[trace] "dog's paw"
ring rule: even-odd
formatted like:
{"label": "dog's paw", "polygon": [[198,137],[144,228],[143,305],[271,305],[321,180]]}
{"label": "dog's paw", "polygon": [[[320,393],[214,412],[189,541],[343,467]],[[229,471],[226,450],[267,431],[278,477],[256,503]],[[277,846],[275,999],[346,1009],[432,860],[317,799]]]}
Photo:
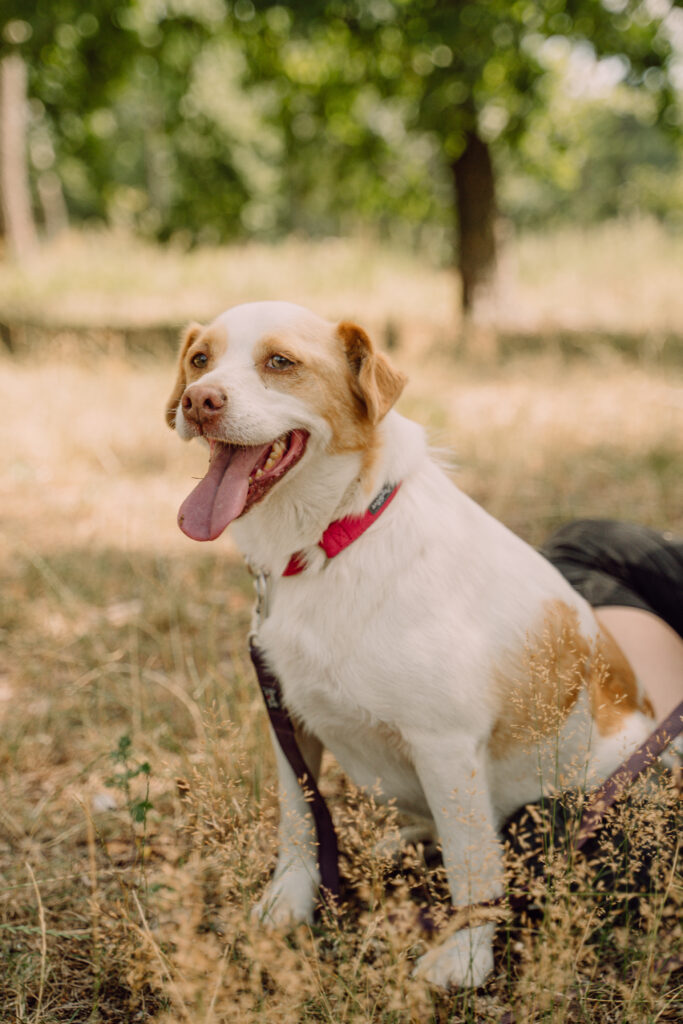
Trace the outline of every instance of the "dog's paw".
{"label": "dog's paw", "polygon": [[267,886],[261,898],[251,909],[251,919],[268,927],[282,929],[304,922],[311,923],[313,919],[316,887],[313,881],[307,873],[290,870],[278,877],[274,877]]}
{"label": "dog's paw", "polygon": [[476,988],[482,985],[493,970],[492,930],[489,924],[475,928],[461,930],[421,957],[413,973],[415,977],[423,979],[433,985],[446,989],[452,986]]}

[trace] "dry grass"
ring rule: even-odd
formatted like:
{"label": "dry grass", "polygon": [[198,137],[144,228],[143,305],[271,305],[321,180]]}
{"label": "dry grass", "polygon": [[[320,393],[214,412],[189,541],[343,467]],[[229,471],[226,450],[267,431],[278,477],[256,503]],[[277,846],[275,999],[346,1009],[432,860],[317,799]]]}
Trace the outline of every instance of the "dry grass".
{"label": "dry grass", "polygon": [[[373,239],[287,239],[276,245],[253,243],[239,247],[201,247],[187,252],[171,247],[161,250],[123,234],[95,232],[66,234],[40,249],[25,267],[8,264],[0,268],[0,321],[28,320],[55,326],[126,328],[180,324],[190,319],[209,319],[228,306],[253,299],[284,298],[307,305],[330,317],[357,318],[374,331],[399,330],[413,348],[426,349],[456,336],[459,327],[455,278],[450,269],[433,267],[422,256],[386,248]],[[501,248],[499,293],[492,316],[503,334],[524,338],[567,334],[581,345],[586,337],[615,339],[656,353],[667,340],[683,338],[683,299],[679,269],[683,262],[683,237],[654,221],[613,222],[588,229],[566,228],[548,235],[508,235]]]}
{"label": "dry grass", "polygon": [[683,235],[667,233],[656,221],[637,220],[630,222],[611,222],[590,227],[563,228],[544,236],[532,234],[520,237],[508,250],[512,287],[510,291],[514,320],[518,328],[549,333],[558,330],[657,337],[669,333],[680,335],[683,327],[683,300],[678,269],[683,259]]}
{"label": "dry grass", "polygon": [[[342,918],[284,936],[268,935],[250,925],[247,912],[273,865],[276,822],[273,765],[263,710],[243,649],[251,598],[251,583],[227,540],[205,548],[184,539],[175,526],[176,507],[204,466],[202,454],[180,444],[163,425],[162,409],[172,374],[170,362],[103,357],[70,363],[30,352],[24,359],[0,362],[4,401],[0,433],[0,576],[0,637],[6,652],[0,668],[0,1020],[42,1024],[71,1021],[251,1022],[397,1022],[497,1021],[512,1007],[518,1021],[651,1022],[680,1020],[683,995],[664,960],[683,950],[680,931],[681,887],[670,830],[670,794],[663,782],[622,810],[613,845],[631,836],[631,855],[619,864],[622,889],[642,893],[642,843],[652,838],[657,852],[653,887],[628,905],[604,895],[584,865],[567,873],[564,858],[550,858],[551,899],[541,917],[500,927],[495,976],[482,992],[448,996],[432,992],[409,976],[416,956],[429,942],[417,923],[413,885],[438,898],[442,883],[415,853],[399,878],[374,844],[395,826],[391,816],[351,789],[332,762],[323,781],[340,825],[349,900]],[[569,361],[557,355],[515,358],[487,370],[406,345],[397,357],[413,378],[402,409],[426,423],[436,444],[454,446],[460,484],[534,544],[560,521],[575,515],[616,515],[683,531],[682,400],[675,376],[653,364],[628,362],[603,349],[589,359]]]}
{"label": "dry grass", "polygon": [[451,331],[455,308],[453,274],[437,270],[415,258],[382,248],[378,243],[332,239],[316,242],[292,238],[273,246],[254,242],[241,247],[201,248],[187,252],[171,248],[160,250],[123,234],[68,234],[39,250],[31,262],[23,267],[6,265],[0,273],[0,309],[5,319],[24,318],[51,325],[100,326],[124,327],[183,323],[191,319],[208,320],[229,306],[254,299],[283,299],[303,303],[331,317],[363,317],[369,326],[383,326],[387,318],[415,327],[418,337],[431,340]]}

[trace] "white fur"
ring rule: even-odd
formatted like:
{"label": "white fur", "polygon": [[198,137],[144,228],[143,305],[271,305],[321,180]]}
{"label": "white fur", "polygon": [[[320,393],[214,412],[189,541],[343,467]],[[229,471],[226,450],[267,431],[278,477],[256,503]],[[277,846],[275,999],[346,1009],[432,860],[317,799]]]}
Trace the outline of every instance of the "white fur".
{"label": "white fur", "polygon": [[[454,905],[464,905],[498,895],[502,886],[498,828],[507,814],[556,786],[603,778],[649,731],[650,722],[631,715],[624,732],[603,741],[591,725],[588,701],[579,700],[558,734],[542,753],[513,747],[500,761],[493,758],[487,745],[501,705],[493,670],[538,627],[543,603],[557,599],[577,610],[585,636],[596,636],[593,611],[549,563],[457,489],[430,456],[421,427],[390,410],[379,426],[381,441],[369,488],[375,494],[385,482],[401,482],[399,493],[373,526],[338,556],[328,562],[316,543],[332,519],[361,512],[368,504],[368,485],[361,478],[362,453],[329,455],[330,426],[322,415],[293,395],[265,385],[253,365],[252,351],[264,334],[300,328],[309,337],[331,326],[298,307],[279,303],[257,303],[228,311],[217,322],[227,330],[228,348],[207,378],[228,392],[225,438],[249,444],[268,442],[296,427],[311,433],[305,457],[261,501],[232,525],[233,535],[250,566],[270,574],[272,585],[269,615],[260,626],[258,641],[281,682],[286,705],[301,726],[305,757],[315,776],[323,746],[328,748],[358,785],[371,787],[402,810],[435,822]],[[281,837],[277,869],[255,913],[276,924],[311,919],[319,880],[311,816],[292,771],[275,742],[280,781]],[[459,932],[424,957],[417,970],[432,983],[480,985],[492,968],[491,925]],[[283,578],[281,573],[293,552],[304,550],[309,566],[301,575]],[[186,437],[179,408],[177,430]]]}

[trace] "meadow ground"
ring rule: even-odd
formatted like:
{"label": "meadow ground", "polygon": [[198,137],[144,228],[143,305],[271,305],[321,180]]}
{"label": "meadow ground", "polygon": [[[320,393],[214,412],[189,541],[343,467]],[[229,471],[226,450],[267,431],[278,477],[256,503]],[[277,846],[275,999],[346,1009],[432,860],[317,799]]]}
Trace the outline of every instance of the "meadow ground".
{"label": "meadow ground", "polygon": [[[440,882],[414,853],[399,878],[375,845],[394,828],[394,817],[354,790],[330,761],[323,780],[339,825],[349,902],[340,919],[284,936],[267,935],[250,923],[247,910],[273,867],[277,813],[266,720],[244,647],[251,605],[251,582],[227,537],[208,547],[193,544],[176,530],[176,508],[204,467],[204,454],[180,443],[163,424],[163,406],[173,375],[171,354],[129,356],[118,347],[92,353],[66,334],[63,343],[0,359],[4,411],[0,421],[0,579],[0,1020],[44,1024],[70,1021],[311,1022],[497,1021],[512,1007],[517,1021],[654,1022],[681,1019],[683,989],[670,960],[683,953],[678,847],[665,828],[672,797],[664,779],[622,811],[632,850],[622,884],[633,897],[628,905],[606,899],[585,867],[549,857],[548,900],[540,920],[501,925],[494,979],[480,992],[446,996],[411,979],[413,961],[432,941],[421,932],[409,888],[418,882],[438,894]],[[605,330],[595,311],[602,308],[615,335],[633,325],[640,355],[618,353],[604,340],[571,357],[552,344],[535,354],[518,352],[487,366],[456,358],[444,345],[451,289],[443,274],[406,261],[359,270],[351,249],[336,247],[338,264],[294,266],[302,247],[246,258],[217,303],[216,267],[189,260],[187,276],[149,265],[134,251],[126,274],[73,243],[72,261],[48,253],[29,281],[11,271],[0,275],[0,300],[25,312],[34,288],[44,317],[83,317],[95,295],[91,323],[102,322],[103,310],[158,320],[168,302],[179,320],[211,316],[233,300],[279,294],[308,302],[329,315],[353,315],[378,329],[393,318],[399,329],[398,362],[412,378],[400,409],[424,423],[461,487],[532,544],[565,519],[586,515],[626,517],[683,533],[683,400],[680,365],[659,359],[657,339],[683,326],[681,292],[672,285],[668,254],[634,298],[635,280],[622,294],[576,269],[558,267],[553,283],[547,248],[535,254],[531,241],[517,250],[522,295],[548,318],[573,294],[580,331]],[[645,841],[658,849],[649,892],[636,874]],[[638,304],[647,292],[651,316]],[[226,255],[226,272],[241,262]],[[276,267],[290,253],[279,282]]]}

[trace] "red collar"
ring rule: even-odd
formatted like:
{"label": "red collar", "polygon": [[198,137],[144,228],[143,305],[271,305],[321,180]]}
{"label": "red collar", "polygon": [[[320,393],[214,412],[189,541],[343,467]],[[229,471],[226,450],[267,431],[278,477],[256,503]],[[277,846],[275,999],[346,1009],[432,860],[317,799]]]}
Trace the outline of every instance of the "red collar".
{"label": "red collar", "polygon": [[[318,544],[323,550],[329,559],[337,555],[365,532],[390,504],[400,487],[400,484],[386,484],[376,496],[364,514],[360,516],[349,516],[333,522],[328,526]],[[307,567],[301,552],[293,554],[282,576],[292,576],[300,573]]]}

